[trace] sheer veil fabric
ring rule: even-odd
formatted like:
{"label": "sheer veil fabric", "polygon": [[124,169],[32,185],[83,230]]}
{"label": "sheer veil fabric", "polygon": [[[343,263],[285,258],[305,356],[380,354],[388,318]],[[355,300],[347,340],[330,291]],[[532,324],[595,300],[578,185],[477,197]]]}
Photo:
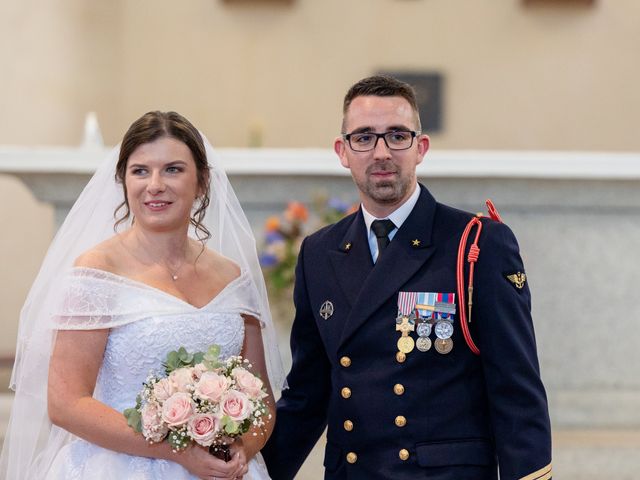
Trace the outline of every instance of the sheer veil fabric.
{"label": "sheer veil fabric", "polygon": [[[16,393],[0,461],[0,477],[13,480],[39,478],[39,472],[45,471],[58,451],[74,437],[66,431],[51,424],[47,412],[47,384],[49,360],[55,336],[53,316],[65,291],[65,279],[75,260],[79,255],[114,234],[114,210],[124,201],[122,187],[115,180],[115,169],[119,154],[119,147],[115,147],[99,167],[81,194],[54,238],[21,312],[15,363],[11,379],[11,387]],[[206,246],[237,262],[252,278],[250,297],[257,297],[268,373],[274,392],[284,387],[285,375],[279,354],[275,330],[270,314],[266,290],[257,255],[255,239],[248,221],[211,145],[203,135],[211,177],[211,200],[203,223],[213,233]],[[110,324],[102,322],[100,328],[109,328]]]}

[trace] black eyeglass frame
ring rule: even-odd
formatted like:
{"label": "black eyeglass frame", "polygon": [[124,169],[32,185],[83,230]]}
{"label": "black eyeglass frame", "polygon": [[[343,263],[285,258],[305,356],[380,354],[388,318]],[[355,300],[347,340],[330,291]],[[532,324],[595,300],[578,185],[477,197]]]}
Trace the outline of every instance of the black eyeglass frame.
{"label": "black eyeglass frame", "polygon": [[[400,151],[407,150],[411,148],[416,137],[422,134],[422,131],[402,130],[393,130],[385,133],[369,132],[362,132],[342,133],[342,138],[347,141],[348,144],[351,149],[356,152],[367,152],[375,149],[378,143],[380,138],[382,138],[386,146],[389,150]],[[372,147],[366,150],[358,150],[353,147],[351,143],[351,139],[352,135],[358,135],[361,134],[366,134],[376,136],[375,142],[374,142]],[[411,134],[411,143],[406,147],[401,148],[391,147],[388,142],[386,136],[396,133],[407,133]]]}

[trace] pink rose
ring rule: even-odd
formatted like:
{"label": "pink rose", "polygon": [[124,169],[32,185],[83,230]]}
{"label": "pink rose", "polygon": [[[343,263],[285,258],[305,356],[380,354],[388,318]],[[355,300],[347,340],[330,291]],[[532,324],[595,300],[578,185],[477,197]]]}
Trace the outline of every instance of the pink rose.
{"label": "pink rose", "polygon": [[229,386],[229,381],[225,376],[212,372],[204,372],[202,375],[195,388],[194,395],[204,400],[208,400],[212,402],[219,402],[224,392],[226,392]]}
{"label": "pink rose", "polygon": [[167,399],[162,406],[162,420],[170,427],[180,426],[186,423],[194,413],[194,405],[189,394],[182,392],[178,392]]}
{"label": "pink rose", "polygon": [[172,382],[168,378],[164,378],[155,383],[153,390],[153,395],[159,402],[163,402],[171,396],[176,392]]}
{"label": "pink rose", "polygon": [[167,425],[163,424],[159,408],[156,403],[147,403],[142,409],[141,413],[142,431],[145,438],[154,442],[158,442],[162,441],[168,432]]}
{"label": "pink rose", "polygon": [[247,370],[241,367],[236,367],[231,372],[236,382],[238,389],[248,395],[250,399],[257,400],[264,398],[267,394],[262,391],[263,383],[259,378]]}
{"label": "pink rose", "polygon": [[182,392],[188,392],[189,388],[187,387],[193,386],[194,380],[194,372],[192,367],[183,367],[172,371],[168,378],[173,382],[173,385],[177,391]]}
{"label": "pink rose", "polygon": [[223,395],[221,402],[222,414],[227,415],[231,420],[240,422],[248,418],[250,411],[250,402],[247,396],[242,392],[234,390],[230,390]]}
{"label": "pink rose", "polygon": [[203,446],[207,447],[213,444],[217,433],[220,428],[220,420],[211,414],[195,414],[189,421],[187,427],[188,433],[194,441]]}
{"label": "pink rose", "polygon": [[196,380],[201,378],[202,374],[206,372],[207,368],[204,364],[200,363],[194,366],[193,370],[193,374]]}

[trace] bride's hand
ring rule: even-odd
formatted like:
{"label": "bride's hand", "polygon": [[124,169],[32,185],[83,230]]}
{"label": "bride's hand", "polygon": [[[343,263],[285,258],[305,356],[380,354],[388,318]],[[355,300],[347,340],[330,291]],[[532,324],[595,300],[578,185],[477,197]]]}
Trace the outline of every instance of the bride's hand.
{"label": "bride's hand", "polygon": [[246,450],[242,440],[242,438],[236,438],[234,442],[230,446],[231,453],[232,455],[232,459],[238,459],[239,463],[240,469],[236,474],[236,478],[240,479],[247,473],[248,469],[248,459]]}
{"label": "bride's hand", "polygon": [[203,480],[228,480],[241,479],[248,471],[244,454],[239,451],[233,454],[232,459],[228,462],[219,459],[209,453],[207,448],[194,445],[177,454],[173,460],[181,465],[193,475]]}

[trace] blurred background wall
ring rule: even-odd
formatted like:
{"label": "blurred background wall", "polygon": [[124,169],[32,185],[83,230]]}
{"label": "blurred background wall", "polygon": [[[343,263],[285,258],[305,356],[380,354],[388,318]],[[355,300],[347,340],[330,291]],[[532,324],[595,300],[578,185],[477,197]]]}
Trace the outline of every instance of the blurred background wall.
{"label": "blurred background wall", "polygon": [[[640,2],[633,0],[193,0],[186,2],[163,0],[115,0],[91,3],[81,0],[0,0],[0,146],[15,145],[26,147],[81,145],[86,112],[96,112],[106,146],[115,145],[131,122],[149,109],[176,110],[188,117],[219,147],[329,148],[340,127],[342,97],[349,86],[362,77],[381,71],[440,76],[441,129],[429,132],[433,151],[476,149],[585,152],[640,152]],[[0,265],[0,360],[12,358],[19,311],[55,229],[53,207],[38,200],[16,177],[0,173]],[[608,217],[607,226],[615,229],[621,218],[629,231],[637,232],[638,206],[627,200],[617,217]],[[517,203],[511,207],[521,230],[544,228],[545,223],[532,224]],[[530,242],[532,254],[545,257],[541,244]],[[565,338],[557,337],[547,348],[562,348]],[[575,200],[581,192],[572,186],[563,190]],[[590,255],[597,257],[601,239],[594,239]],[[580,219],[569,228],[579,239]],[[528,201],[513,191],[504,197]],[[606,195],[624,195],[613,188]],[[580,210],[580,201],[568,202]],[[523,192],[536,190],[530,184]]]}
{"label": "blurred background wall", "polygon": [[107,145],[116,143],[132,120],[150,109],[177,109],[210,135],[218,146],[327,147],[339,128],[339,105],[347,87],[359,78],[381,70],[431,71],[444,75],[444,128],[433,140],[436,148],[615,150],[640,150],[640,138],[630,126],[637,123],[640,107],[639,77],[640,5],[636,0],[472,0],[289,0],[193,0],[186,2],[155,0],[92,2],[77,0],[1,0],[0,62],[0,144],[71,145],[79,142],[86,111],[97,112]]}
{"label": "blurred background wall", "polygon": [[[189,117],[217,146],[329,147],[339,128],[341,99],[350,84],[362,77],[380,71],[428,72],[441,74],[442,129],[431,133],[433,149],[482,149],[620,151],[640,151],[640,61],[640,3],[635,0],[377,0],[194,0],[187,2],[156,0],[89,2],[81,0],[0,0],[0,145],[79,145],[86,113],[96,111],[106,145],[115,145],[133,119],[151,109],[174,109]],[[6,201],[0,204],[0,224],[5,226],[0,242],[0,314],[9,334],[1,336],[0,352],[13,349],[13,323],[52,232],[51,208],[38,204],[17,180],[0,175],[0,191]],[[20,243],[25,255],[16,255],[15,244]]]}

